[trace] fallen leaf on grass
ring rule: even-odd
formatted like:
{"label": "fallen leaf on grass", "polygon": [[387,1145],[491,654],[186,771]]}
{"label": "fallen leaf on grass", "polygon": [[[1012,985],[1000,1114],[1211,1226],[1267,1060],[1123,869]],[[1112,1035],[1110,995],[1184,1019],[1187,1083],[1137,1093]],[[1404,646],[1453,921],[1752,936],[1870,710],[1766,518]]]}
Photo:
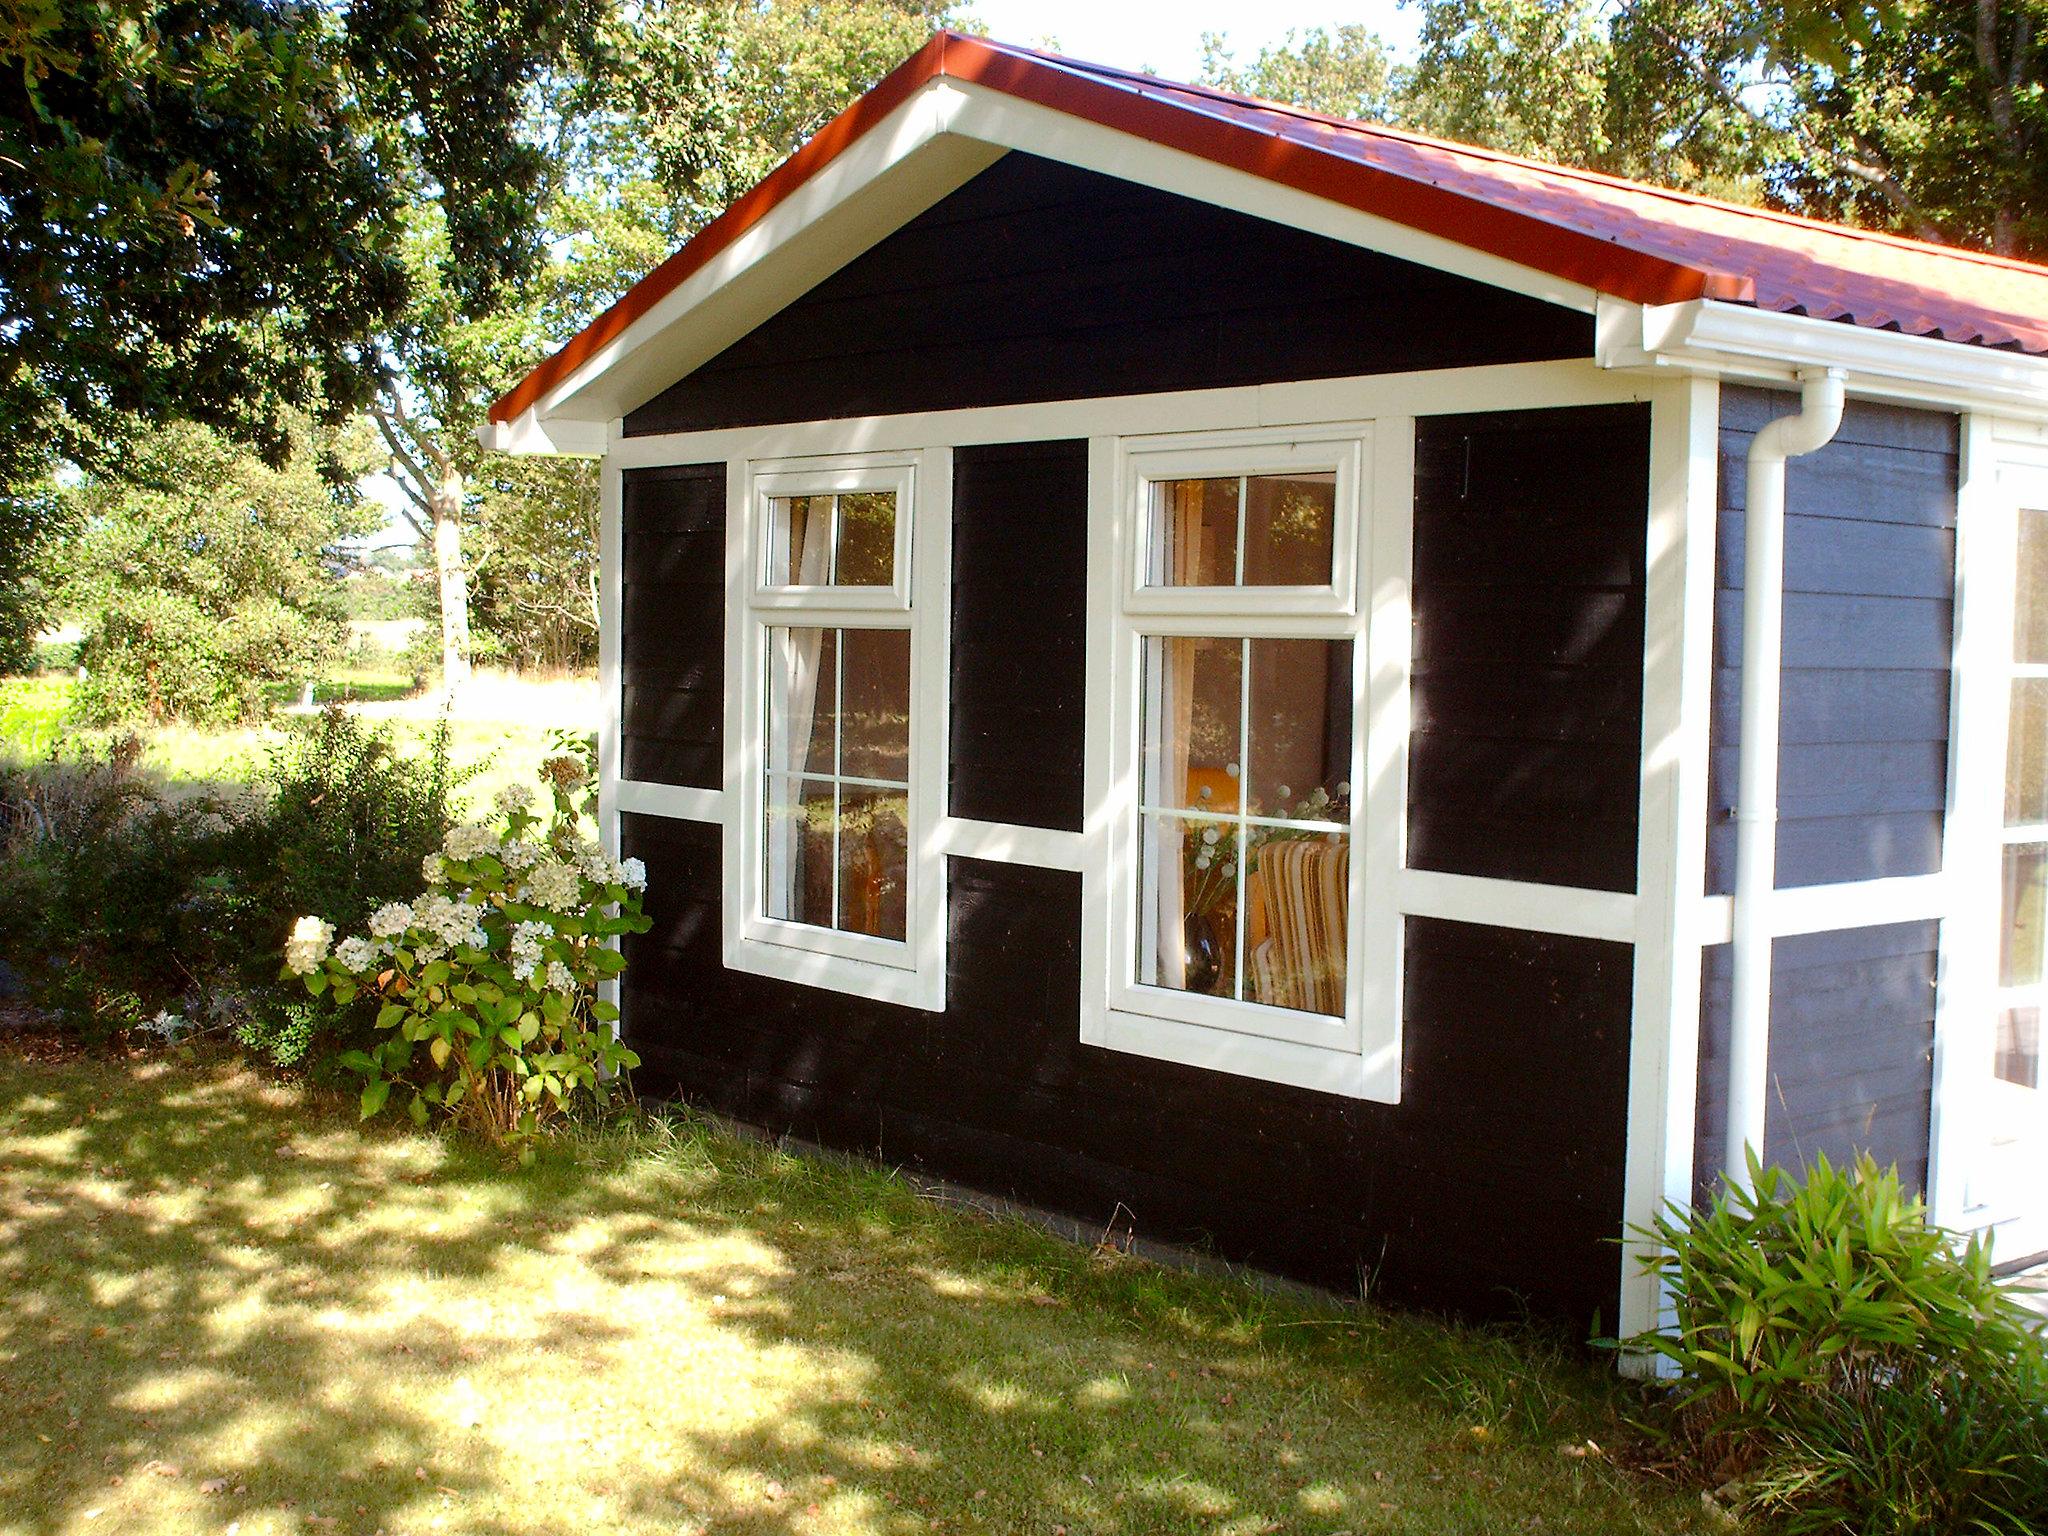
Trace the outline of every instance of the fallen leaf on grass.
{"label": "fallen leaf on grass", "polygon": [[203,1480],[199,1486],[201,1492],[205,1494],[217,1494],[225,1492],[229,1485],[227,1478],[222,1477]]}

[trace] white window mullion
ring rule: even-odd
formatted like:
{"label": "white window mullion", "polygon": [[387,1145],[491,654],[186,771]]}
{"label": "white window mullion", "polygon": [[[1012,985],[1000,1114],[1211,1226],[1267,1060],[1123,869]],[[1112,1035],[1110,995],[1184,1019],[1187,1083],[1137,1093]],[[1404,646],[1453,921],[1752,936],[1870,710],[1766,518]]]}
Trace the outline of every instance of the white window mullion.
{"label": "white window mullion", "polygon": [[[1236,845],[1234,859],[1235,877],[1234,994],[1241,1001],[1244,995],[1247,876],[1247,856],[1249,849],[1249,730],[1252,674],[1251,639],[1241,641],[1240,664],[1240,713],[1238,746],[1237,823],[1234,833]],[[1243,567],[1244,507],[1246,478],[1240,477],[1238,574],[1241,582]]]}

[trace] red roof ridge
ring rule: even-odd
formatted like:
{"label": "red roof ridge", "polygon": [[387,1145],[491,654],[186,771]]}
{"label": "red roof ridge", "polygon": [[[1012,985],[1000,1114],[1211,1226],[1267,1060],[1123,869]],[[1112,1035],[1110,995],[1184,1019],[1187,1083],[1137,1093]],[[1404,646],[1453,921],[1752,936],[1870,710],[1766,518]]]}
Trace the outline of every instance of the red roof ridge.
{"label": "red roof ridge", "polygon": [[1684,204],[1716,209],[1747,218],[1760,218],[1801,228],[2034,274],[2047,270],[2039,261],[1838,222],[1759,204],[1751,204],[1578,166],[1547,161],[1497,148],[1429,134],[1392,124],[1350,118],[1202,83],[1179,82],[1116,66],[1091,62],[948,28],[941,35],[1090,75],[1115,77],[1142,91],[1149,87],[1172,93],[1205,96],[1292,117],[1304,122],[1391,139],[1549,175],[1583,181],[1635,194],[1647,194]]}

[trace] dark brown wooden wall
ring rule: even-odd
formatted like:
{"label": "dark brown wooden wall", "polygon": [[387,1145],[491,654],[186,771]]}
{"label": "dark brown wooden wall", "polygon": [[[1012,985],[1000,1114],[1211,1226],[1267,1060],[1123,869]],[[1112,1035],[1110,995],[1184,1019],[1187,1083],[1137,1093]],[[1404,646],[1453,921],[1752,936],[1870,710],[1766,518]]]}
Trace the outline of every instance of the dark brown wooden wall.
{"label": "dark brown wooden wall", "polygon": [[1636,889],[1641,734],[1649,408],[1632,405],[1425,418],[1417,426],[1413,569],[1415,618],[1408,861],[1415,867],[1461,874],[1620,891]]}
{"label": "dark brown wooden wall", "polygon": [[[1938,872],[1946,790],[1959,424],[1951,415],[1856,402],[1833,443],[1788,467],[1778,885],[1788,887]],[[1793,1166],[1820,1151],[1837,1160],[1866,1149],[1919,1184],[1927,1168],[1937,927],[1930,922],[1779,940],[1774,947],[1766,1156]],[[1797,406],[1789,392],[1723,390],[1708,889],[1732,889],[1740,690],[1744,481],[1748,442],[1766,421]],[[1703,990],[1696,1166],[1703,1189],[1719,1167],[1725,1111],[1731,972],[1727,946],[1708,950]]]}
{"label": "dark brown wooden wall", "polygon": [[625,779],[716,789],[722,785],[726,484],[724,463],[627,470],[623,475],[621,526],[621,772]]}
{"label": "dark brown wooden wall", "polygon": [[1226,209],[1013,151],[625,419],[626,435],[1344,376],[1413,369],[1591,356],[1592,317]]}
{"label": "dark brown wooden wall", "polygon": [[952,715],[949,734],[950,812],[957,817],[1075,831],[1082,828],[1087,562],[1087,443],[1070,441],[962,447],[955,454],[952,596]]}
{"label": "dark brown wooden wall", "polygon": [[1384,1298],[1498,1316],[1526,1306],[1582,1324],[1616,1317],[1631,966],[1628,946],[1426,920],[1408,924],[1405,1103],[1387,1106],[1281,1087],[1079,1044],[1080,880],[1069,873],[959,859],[949,861],[948,1009],[935,1015],[722,969],[720,835],[714,826],[627,815],[622,847],[648,863],[650,933],[628,941],[624,994],[627,1037],[643,1058],[642,1090],[673,1091],[744,1120],[1109,1224],[1121,1206],[1145,1238],[1203,1245],[1230,1257],[1350,1292],[1366,1281]]}

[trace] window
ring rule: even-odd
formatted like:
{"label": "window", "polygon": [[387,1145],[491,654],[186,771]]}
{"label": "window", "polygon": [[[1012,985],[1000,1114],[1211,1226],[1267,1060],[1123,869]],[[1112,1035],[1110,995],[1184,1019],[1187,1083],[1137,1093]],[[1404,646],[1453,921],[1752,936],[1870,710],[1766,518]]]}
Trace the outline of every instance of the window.
{"label": "window", "polygon": [[1996,1075],[1999,1080],[2029,1089],[2043,1087],[2040,1053],[2040,1010],[2048,989],[2048,510],[2021,508],[2017,517],[2014,618],[2010,652],[2005,783]]}
{"label": "window", "polygon": [[1083,1032],[1092,1042],[1283,1081],[1384,1098],[1398,1092],[1392,1051],[1367,1061],[1362,931],[1366,665],[1367,627],[1358,602],[1366,428],[1321,428],[1307,441],[1274,432],[1127,442],[1122,467],[1124,578],[1107,622],[1113,668],[1112,797],[1102,984],[1108,1006]]}
{"label": "window", "polygon": [[750,465],[741,499],[747,514],[747,579],[740,621],[746,680],[737,725],[743,793],[728,831],[730,867],[746,871],[740,901],[727,923],[728,965],[933,1009],[943,1002],[943,868],[921,866],[914,851],[931,840],[919,834],[943,799],[943,697],[928,699],[925,678],[943,678],[943,618],[943,602],[916,602],[913,566],[945,576],[945,496],[930,454],[907,457],[864,456]]}

